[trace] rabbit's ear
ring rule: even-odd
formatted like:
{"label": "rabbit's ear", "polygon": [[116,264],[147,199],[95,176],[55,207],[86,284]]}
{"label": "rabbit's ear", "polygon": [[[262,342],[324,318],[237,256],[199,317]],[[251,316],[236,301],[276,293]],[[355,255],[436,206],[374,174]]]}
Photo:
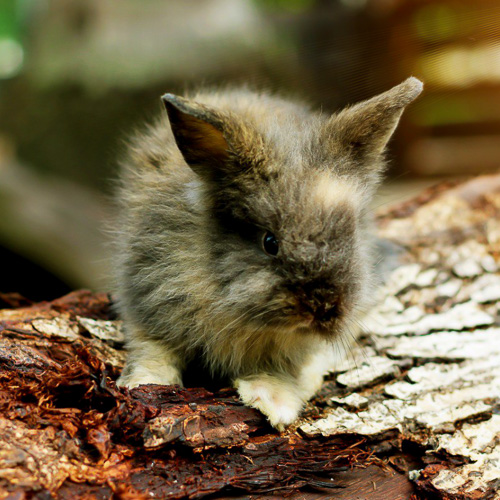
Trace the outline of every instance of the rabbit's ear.
{"label": "rabbit's ear", "polygon": [[414,100],[421,92],[423,88],[422,82],[414,77],[411,77],[390,90],[375,97],[348,108],[333,116],[330,120],[328,127],[329,134],[342,150],[346,150],[351,154],[360,159],[367,159],[381,154],[392,135],[406,106]]}
{"label": "rabbit's ear", "polygon": [[224,122],[222,117],[205,106],[171,94],[165,94],[162,99],[167,111],[174,137],[179,148],[189,166],[200,175],[213,174],[210,170],[220,168],[227,162],[229,154],[229,146],[223,132]]}

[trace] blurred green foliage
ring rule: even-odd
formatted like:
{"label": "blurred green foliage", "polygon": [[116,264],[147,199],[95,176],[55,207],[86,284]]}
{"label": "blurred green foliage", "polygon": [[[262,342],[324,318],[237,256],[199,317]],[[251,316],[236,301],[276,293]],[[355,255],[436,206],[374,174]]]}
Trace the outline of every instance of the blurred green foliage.
{"label": "blurred green foliage", "polygon": [[254,3],[259,7],[270,10],[282,10],[292,12],[300,12],[305,10],[315,3],[315,0],[253,0]]}
{"label": "blurred green foliage", "polygon": [[19,40],[21,35],[20,2],[17,0],[0,0],[0,38],[10,38]]}
{"label": "blurred green foliage", "polygon": [[0,0],[0,79],[7,79],[16,75],[20,72],[24,62],[25,56],[22,41],[25,34],[24,32],[25,24],[30,8],[34,6],[34,0]]}

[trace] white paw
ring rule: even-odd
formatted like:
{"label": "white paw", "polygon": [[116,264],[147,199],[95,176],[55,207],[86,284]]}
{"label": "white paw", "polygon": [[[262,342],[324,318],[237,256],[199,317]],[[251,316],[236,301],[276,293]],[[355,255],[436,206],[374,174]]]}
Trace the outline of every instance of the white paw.
{"label": "white paw", "polygon": [[244,404],[260,410],[268,419],[272,426],[282,431],[289,425],[296,421],[303,406],[304,402],[294,391],[294,387],[285,381],[278,378],[267,375],[262,375],[257,377],[246,379],[237,379],[234,384]]}
{"label": "white paw", "polygon": [[130,370],[131,371],[125,370],[116,382],[119,387],[126,387],[130,389],[143,385],[149,384],[166,385],[178,385],[182,386],[182,381],[181,376],[178,370],[172,367],[166,367],[160,372],[154,372],[143,367],[135,367]]}

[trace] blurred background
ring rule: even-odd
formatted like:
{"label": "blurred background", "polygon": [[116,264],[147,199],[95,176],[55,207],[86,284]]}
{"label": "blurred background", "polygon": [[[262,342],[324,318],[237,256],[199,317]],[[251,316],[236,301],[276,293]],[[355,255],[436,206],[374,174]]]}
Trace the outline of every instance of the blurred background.
{"label": "blurred background", "polygon": [[330,111],[388,89],[412,74],[425,81],[425,93],[405,114],[391,144],[389,177],[378,204],[406,198],[438,180],[495,171],[500,167],[500,0],[5,0],[0,0],[0,283],[0,292],[17,291],[31,299],[50,299],[81,286],[104,291],[108,274],[106,237],[101,226],[110,211],[110,196],[117,169],[116,162],[128,133],[161,112],[159,96],[166,91],[177,93],[201,84],[244,83],[297,96]]}

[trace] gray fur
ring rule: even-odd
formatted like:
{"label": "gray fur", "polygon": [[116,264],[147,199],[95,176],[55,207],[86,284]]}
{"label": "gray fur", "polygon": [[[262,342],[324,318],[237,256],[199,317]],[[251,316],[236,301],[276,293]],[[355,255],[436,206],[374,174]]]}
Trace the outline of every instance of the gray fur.
{"label": "gray fur", "polygon": [[[262,410],[276,426],[288,423],[293,417],[276,418],[255,395],[247,396],[241,381],[274,376],[290,389],[305,366],[326,343],[341,343],[366,307],[372,290],[373,265],[368,206],[384,167],[383,151],[406,105],[419,95],[423,84],[412,77],[390,91],[329,117],[300,104],[249,91],[202,92],[183,98],[168,94],[163,97],[171,127],[165,116],[133,141],[125,162],[119,191],[120,223],[117,238],[116,267],[118,304],[126,324],[130,355],[120,384],[131,386],[156,380],[163,383],[181,382],[179,373],[194,356],[199,356],[209,370],[233,378],[245,402]],[[262,234],[269,230],[278,237],[281,249],[275,258],[262,250]],[[153,367],[147,366],[149,353],[162,351],[164,356]],[[297,397],[301,402],[312,395],[313,388],[305,388]],[[176,375],[161,377],[162,364],[171,368]],[[143,367],[154,378],[140,376]]]}

